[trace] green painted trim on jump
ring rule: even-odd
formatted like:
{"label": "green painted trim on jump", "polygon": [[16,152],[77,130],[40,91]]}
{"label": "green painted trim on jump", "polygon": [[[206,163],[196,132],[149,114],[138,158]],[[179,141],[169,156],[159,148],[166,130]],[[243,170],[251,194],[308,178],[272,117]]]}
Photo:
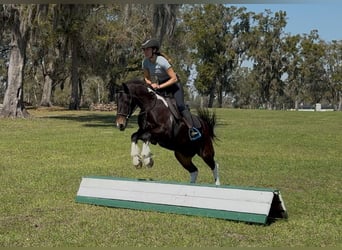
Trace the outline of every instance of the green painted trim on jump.
{"label": "green painted trim on jump", "polygon": [[200,216],[231,220],[238,221],[242,221],[251,223],[266,224],[267,222],[267,217],[266,215],[246,213],[230,211],[226,211],[209,209],[189,207],[185,207],[172,205],[167,205],[141,202],[110,199],[98,198],[94,197],[76,196],[76,202],[89,204],[93,204],[103,206],[133,209],[138,210],[151,211],[155,211],[169,213]]}
{"label": "green painted trim on jump", "polygon": [[208,184],[188,183],[184,183],[169,181],[161,181],[150,179],[136,179],[120,177],[99,176],[85,176],[83,178],[105,179],[114,180],[130,181],[137,182],[146,182],[153,183],[168,184],[172,184],[190,186],[212,187],[220,188],[233,189],[250,190],[257,191],[261,191],[277,193],[280,191],[278,189],[266,188],[255,187],[237,186],[222,185],[218,186],[214,184]]}

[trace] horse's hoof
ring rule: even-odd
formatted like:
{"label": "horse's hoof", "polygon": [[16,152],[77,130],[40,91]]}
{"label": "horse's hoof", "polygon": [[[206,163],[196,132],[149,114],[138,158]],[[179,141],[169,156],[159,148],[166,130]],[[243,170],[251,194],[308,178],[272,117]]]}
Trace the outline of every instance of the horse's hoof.
{"label": "horse's hoof", "polygon": [[134,156],[132,162],[134,166],[138,169],[142,168],[142,164],[141,160],[138,156]]}
{"label": "horse's hoof", "polygon": [[153,167],[154,163],[154,160],[150,157],[146,158],[144,158],[143,162],[145,166],[150,168]]}
{"label": "horse's hoof", "polygon": [[141,169],[142,167],[142,162],[139,162],[139,164],[134,164],[134,167],[137,169]]}

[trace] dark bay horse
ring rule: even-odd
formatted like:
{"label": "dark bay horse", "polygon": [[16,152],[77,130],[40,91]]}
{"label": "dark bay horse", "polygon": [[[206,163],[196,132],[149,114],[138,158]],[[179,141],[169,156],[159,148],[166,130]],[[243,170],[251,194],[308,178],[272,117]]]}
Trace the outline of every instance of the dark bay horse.
{"label": "dark bay horse", "polygon": [[[116,123],[117,127],[121,130],[125,130],[129,118],[137,107],[141,108],[138,117],[139,130],[131,135],[131,154],[134,166],[140,169],[144,163],[144,166],[153,167],[153,161],[149,143],[158,144],[162,147],[173,151],[176,158],[179,162],[190,174],[190,182],[195,184],[198,173],[198,168],[193,164],[192,159],[196,154],[200,156],[212,171],[216,186],[220,184],[218,170],[218,165],[214,159],[214,153],[213,141],[215,137],[214,131],[214,127],[216,123],[216,117],[215,113],[210,114],[208,110],[198,110],[198,116],[193,115],[194,119],[198,119],[202,136],[201,138],[195,141],[191,141],[188,135],[188,128],[183,120],[175,115],[170,109],[170,103],[162,96],[149,87],[142,80],[132,80],[122,84],[124,90],[118,93]],[[143,143],[141,153],[137,141],[142,139]]]}

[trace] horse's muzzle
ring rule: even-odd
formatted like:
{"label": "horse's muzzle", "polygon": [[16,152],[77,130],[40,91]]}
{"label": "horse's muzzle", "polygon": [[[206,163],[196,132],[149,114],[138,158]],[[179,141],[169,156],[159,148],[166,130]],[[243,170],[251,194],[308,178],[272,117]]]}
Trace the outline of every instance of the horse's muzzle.
{"label": "horse's muzzle", "polygon": [[126,127],[124,124],[117,124],[117,129],[118,127],[120,131],[124,131]]}
{"label": "horse's muzzle", "polygon": [[127,119],[125,117],[119,116],[118,116],[116,120],[116,124],[117,128],[119,128],[120,131],[124,131],[127,125]]}

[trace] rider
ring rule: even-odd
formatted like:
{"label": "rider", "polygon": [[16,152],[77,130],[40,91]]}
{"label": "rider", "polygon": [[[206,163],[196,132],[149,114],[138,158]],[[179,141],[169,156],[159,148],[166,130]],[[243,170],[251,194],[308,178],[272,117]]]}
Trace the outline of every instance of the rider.
{"label": "rider", "polygon": [[160,46],[158,41],[154,39],[146,40],[142,45],[142,49],[145,57],[142,63],[142,67],[144,72],[144,76],[145,82],[149,85],[154,89],[162,93],[172,93],[176,101],[177,107],[179,111],[184,118],[185,122],[189,129],[189,136],[191,140],[195,140],[200,139],[201,135],[200,131],[196,128],[194,126],[191,114],[189,110],[184,103],[184,95],[182,87],[176,74],[173,69],[169,59],[163,54],[159,52]]}

